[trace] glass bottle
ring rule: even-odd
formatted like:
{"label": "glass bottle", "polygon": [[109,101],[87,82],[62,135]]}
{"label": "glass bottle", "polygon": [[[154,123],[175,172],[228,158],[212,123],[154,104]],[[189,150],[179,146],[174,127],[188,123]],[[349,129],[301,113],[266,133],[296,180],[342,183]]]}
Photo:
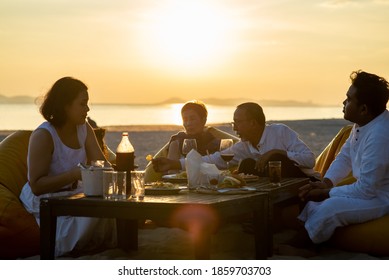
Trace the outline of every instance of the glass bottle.
{"label": "glass bottle", "polygon": [[128,132],[123,132],[121,141],[118,146],[116,150],[116,169],[119,171],[126,171],[127,173],[127,194],[129,194],[131,190],[131,170],[134,170],[134,160],[135,156],[134,153],[134,149],[130,141],[128,136]]}

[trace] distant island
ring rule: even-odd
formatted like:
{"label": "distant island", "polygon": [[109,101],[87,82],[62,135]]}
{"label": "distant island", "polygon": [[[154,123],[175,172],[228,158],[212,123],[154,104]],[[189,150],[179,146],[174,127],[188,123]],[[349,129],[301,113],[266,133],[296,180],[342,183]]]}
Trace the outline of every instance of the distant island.
{"label": "distant island", "polygon": [[9,97],[2,95],[0,95],[0,104],[34,104],[36,98],[29,96],[19,96]]}
{"label": "distant island", "polygon": [[[220,98],[204,98],[198,100],[202,100],[206,104],[212,105],[227,106],[235,106],[242,103],[247,102],[254,102],[258,103],[262,106],[285,107],[315,107],[332,106],[336,105],[321,105],[315,104],[311,102],[303,102],[291,100],[285,100],[281,101],[277,100],[257,100],[241,98],[222,99]],[[36,98],[29,96],[20,96],[8,97],[0,94],[0,104],[35,104]],[[180,103],[184,103],[188,101],[184,99],[174,97],[165,100],[161,102],[153,103],[130,103],[126,104],[120,103],[110,103],[109,105],[157,105],[162,105]],[[104,105],[108,103],[93,103]]]}

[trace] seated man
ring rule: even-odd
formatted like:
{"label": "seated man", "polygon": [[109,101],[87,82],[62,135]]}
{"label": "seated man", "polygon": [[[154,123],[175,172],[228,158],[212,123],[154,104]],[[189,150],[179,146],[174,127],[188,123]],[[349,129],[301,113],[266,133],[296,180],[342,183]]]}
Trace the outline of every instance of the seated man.
{"label": "seated man", "polygon": [[[234,117],[233,128],[242,140],[235,144],[225,153],[230,154],[234,154],[234,158],[230,162],[231,166],[237,166],[240,164],[239,172],[255,174],[266,176],[265,168],[269,160],[282,160],[282,177],[305,177],[314,175],[313,167],[315,163],[315,156],[303,141],[299,139],[298,134],[284,124],[271,124],[269,125],[265,123],[265,116],[260,105],[249,102],[240,104],[234,112]],[[153,162],[154,169],[158,172],[165,172],[172,169],[185,169],[185,160],[173,160],[166,158],[155,158]],[[204,162],[213,163],[220,169],[224,169],[227,167],[226,163],[221,157],[220,152],[216,152],[208,156],[202,158]]]}
{"label": "seated man", "polygon": [[[351,133],[338,155],[330,166],[321,182],[313,182],[301,188],[300,195],[301,199],[308,202],[299,217],[304,223],[304,227],[298,239],[292,244],[299,247],[314,243],[316,244],[324,242],[330,239],[336,228],[352,224],[363,223],[383,216],[389,213],[389,150],[387,146],[389,142],[389,112],[385,109],[389,96],[389,84],[385,79],[376,75],[360,71],[350,74],[352,83],[346,95],[347,97],[344,103],[344,118],[354,123]],[[338,187],[334,187],[344,178],[348,176],[351,172],[357,181]]]}

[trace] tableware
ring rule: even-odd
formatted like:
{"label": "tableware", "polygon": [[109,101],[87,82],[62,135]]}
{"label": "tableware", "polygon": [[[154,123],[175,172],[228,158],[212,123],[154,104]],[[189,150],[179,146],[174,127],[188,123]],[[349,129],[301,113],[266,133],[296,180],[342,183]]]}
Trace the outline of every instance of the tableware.
{"label": "tableware", "polygon": [[144,178],[145,172],[143,171],[131,171],[131,198],[136,200],[137,201],[141,201],[144,199],[145,193],[145,187]]}
{"label": "tableware", "polygon": [[269,179],[270,183],[274,186],[281,186],[281,161],[269,161],[268,164]]}
{"label": "tableware", "polygon": [[126,195],[126,187],[127,183],[126,180],[127,176],[127,172],[125,171],[115,171],[109,170],[111,171],[104,171],[103,174],[103,196],[105,199],[120,200],[126,200],[127,196]]}
{"label": "tableware", "polygon": [[258,181],[259,180],[259,176],[255,175],[247,174],[240,174],[240,176],[244,179],[246,183]]}
{"label": "tableware", "polygon": [[257,191],[255,188],[251,187],[233,188],[213,189],[202,187],[200,187],[196,189],[197,194],[198,193],[209,194],[216,194],[220,195],[223,194],[227,195],[238,194],[244,194],[253,193]]}
{"label": "tableware", "polygon": [[234,154],[230,148],[233,146],[233,140],[231,139],[221,139],[220,146],[220,153],[221,157],[227,164],[227,170],[229,170],[229,162],[233,159],[234,155]]}
{"label": "tableware", "polygon": [[187,178],[180,175],[182,173],[177,173],[179,174],[171,174],[163,175],[162,177],[163,181],[175,183],[187,183]]}
{"label": "tableware", "polygon": [[102,196],[103,194],[103,171],[108,170],[112,170],[112,168],[110,167],[94,167],[92,168],[86,168],[88,169],[81,168],[81,173],[83,190],[85,195],[88,196]]}
{"label": "tableware", "polygon": [[184,139],[183,142],[182,149],[181,151],[184,156],[185,157],[192,149],[197,150],[197,143],[196,139]]}

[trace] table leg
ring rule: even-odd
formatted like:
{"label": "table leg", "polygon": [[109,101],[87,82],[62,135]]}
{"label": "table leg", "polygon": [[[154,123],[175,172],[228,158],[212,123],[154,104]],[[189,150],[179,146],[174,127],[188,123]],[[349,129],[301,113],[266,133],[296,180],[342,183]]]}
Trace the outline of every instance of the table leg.
{"label": "table leg", "polygon": [[43,260],[54,259],[55,251],[56,232],[57,222],[57,217],[52,214],[52,210],[50,204],[45,200],[41,200],[40,207],[40,258]]}
{"label": "table leg", "polygon": [[256,209],[253,213],[253,218],[254,216],[253,223],[254,230],[255,248],[255,255],[256,259],[267,259],[270,248],[269,247],[273,245],[269,243],[269,235],[272,236],[269,230],[268,211],[268,207],[266,202],[264,207],[260,209]]}
{"label": "table leg", "polygon": [[116,219],[118,246],[120,248],[126,251],[131,249],[133,250],[137,250],[138,248],[138,221],[136,220]]}

